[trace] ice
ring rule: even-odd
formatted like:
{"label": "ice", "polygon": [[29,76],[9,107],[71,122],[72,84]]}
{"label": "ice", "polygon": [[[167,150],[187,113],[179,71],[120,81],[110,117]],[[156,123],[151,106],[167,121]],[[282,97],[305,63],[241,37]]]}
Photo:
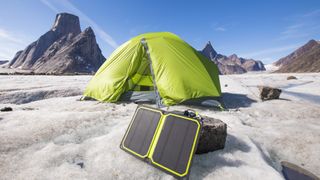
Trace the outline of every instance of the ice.
{"label": "ice", "polygon": [[[83,91],[91,76],[0,76],[0,107],[9,106],[13,108],[13,112],[0,112],[0,179],[126,179],[174,179],[173,177],[133,157],[118,147],[137,105],[133,103],[102,103],[95,101],[79,101]],[[228,124],[228,134],[225,149],[213,152],[195,156],[191,170],[190,179],[283,179],[279,163],[283,160],[289,161],[303,167],[319,176],[320,162],[320,105],[300,96],[285,93],[285,91],[308,94],[314,96],[319,96],[320,74],[289,74],[296,76],[299,80],[290,81],[286,80],[287,74],[264,74],[251,74],[220,76],[222,89],[224,93],[224,101],[229,110],[223,112],[205,108],[193,108],[201,114],[220,119]],[[268,85],[285,89],[280,100],[267,101],[263,102],[259,100],[258,85]],[[168,110],[184,110],[191,107],[181,106],[172,106]]]}

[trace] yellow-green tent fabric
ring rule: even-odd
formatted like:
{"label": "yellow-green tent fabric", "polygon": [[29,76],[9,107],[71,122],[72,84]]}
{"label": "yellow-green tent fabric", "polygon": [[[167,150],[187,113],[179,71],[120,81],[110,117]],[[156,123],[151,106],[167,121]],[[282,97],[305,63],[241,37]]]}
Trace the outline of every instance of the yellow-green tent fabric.
{"label": "yellow-green tent fabric", "polygon": [[205,57],[187,43],[174,34],[167,32],[156,32],[143,34],[133,38],[126,42],[116,49],[99,69],[90,81],[85,90],[84,96],[93,98],[100,101],[109,102],[114,102],[118,101],[121,95],[128,91],[156,90],[158,95],[161,97],[162,104],[167,105],[174,105],[192,99],[207,97],[219,97],[221,94],[218,69],[214,63]]}

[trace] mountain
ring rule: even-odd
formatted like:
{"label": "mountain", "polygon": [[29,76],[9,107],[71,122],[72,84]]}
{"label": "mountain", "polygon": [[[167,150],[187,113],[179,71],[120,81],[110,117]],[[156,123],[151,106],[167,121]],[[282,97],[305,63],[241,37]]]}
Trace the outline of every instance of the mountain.
{"label": "mountain", "polygon": [[74,15],[66,13],[61,13],[56,15],[56,18],[52,28],[37,40],[29,45],[22,51],[18,51],[14,57],[10,62],[8,66],[16,69],[29,70],[37,74],[43,73],[48,74],[80,73],[93,73],[101,66],[105,59],[97,43],[93,30],[89,27],[81,32],[79,18]]}
{"label": "mountain", "polygon": [[320,72],[320,42],[315,40],[310,40],[310,41],[287,56],[282,58],[272,64],[279,67],[279,69],[274,72],[285,73],[291,73],[300,72],[298,73],[307,72]]}
{"label": "mountain", "polygon": [[0,60],[0,65],[4,64],[10,61],[6,60]]}
{"label": "mountain", "polygon": [[247,59],[239,57],[235,54],[228,56],[223,55],[216,52],[212,46],[211,42],[209,41],[206,45],[201,52],[202,54],[214,62],[218,67],[221,75],[222,74],[240,74],[245,73],[249,71],[264,71],[265,69],[264,65],[261,61],[257,61],[252,59]]}

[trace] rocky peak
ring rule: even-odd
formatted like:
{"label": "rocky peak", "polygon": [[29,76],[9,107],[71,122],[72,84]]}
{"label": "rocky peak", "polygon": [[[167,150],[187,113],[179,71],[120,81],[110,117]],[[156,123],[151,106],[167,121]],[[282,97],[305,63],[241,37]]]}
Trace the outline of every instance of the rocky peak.
{"label": "rocky peak", "polygon": [[302,46],[287,56],[280,59],[274,63],[272,64],[279,66],[279,69],[275,72],[286,73],[295,73],[300,72],[298,73],[309,72],[320,72],[320,45],[319,41],[317,41],[312,39]]}
{"label": "rocky peak", "polygon": [[91,36],[95,36],[94,32],[91,27],[86,28],[83,32],[85,34]]}
{"label": "rocky peak", "polygon": [[265,69],[263,64],[261,61],[257,61],[252,59],[247,59],[239,57],[235,54],[229,55],[231,56],[227,56],[220,54],[218,54],[213,48],[210,41],[206,44],[206,45],[204,49],[200,52],[205,56],[214,62],[218,67],[220,74],[240,74],[244,73],[248,71],[264,71]]}
{"label": "rocky peak", "polygon": [[61,35],[63,35],[71,33],[75,35],[79,34],[81,31],[79,19],[77,16],[71,14],[65,13],[60,13],[56,15],[56,17],[55,21],[51,30]]}
{"label": "rocky peak", "polygon": [[203,55],[210,58],[212,61],[217,55],[217,53],[212,46],[210,41],[208,41],[206,45],[202,51]]}
{"label": "rocky peak", "polygon": [[303,51],[308,50],[314,47],[315,46],[319,45],[319,42],[313,39],[310,40],[304,45],[300,48],[297,50]]}
{"label": "rocky peak", "polygon": [[319,46],[319,42],[313,39],[312,39],[307,42],[307,43],[296,50],[287,56],[278,60],[279,61],[274,62],[273,64],[277,66],[281,66],[289,64],[291,60],[296,58],[315,48]]}
{"label": "rocky peak", "polygon": [[310,40],[306,43],[306,44],[299,48],[296,52],[298,54],[304,53],[304,52],[309,50],[318,45],[319,44],[316,40],[312,39]]}
{"label": "rocky peak", "polygon": [[237,58],[239,57],[235,54],[233,54],[228,57],[233,60],[239,59]]}
{"label": "rocky peak", "polygon": [[8,66],[9,68],[25,70],[38,74],[48,74],[79,73],[93,73],[98,69],[105,60],[97,43],[93,30],[89,26],[82,33],[80,27],[79,18],[74,15],[66,13],[61,13],[56,15],[56,18],[54,24],[50,30],[28,46],[22,51],[17,52],[14,58],[13,58]]}

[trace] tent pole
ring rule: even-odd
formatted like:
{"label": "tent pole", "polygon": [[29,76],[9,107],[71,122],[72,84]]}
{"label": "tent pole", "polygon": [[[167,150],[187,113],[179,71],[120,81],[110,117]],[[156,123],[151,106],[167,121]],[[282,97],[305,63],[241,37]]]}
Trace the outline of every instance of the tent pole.
{"label": "tent pole", "polygon": [[152,61],[150,55],[149,49],[145,38],[142,38],[141,41],[142,45],[143,45],[145,50],[146,50],[147,57],[149,62],[150,71],[152,76],[154,89],[155,93],[156,103],[158,108],[161,108],[162,106],[162,105],[159,93],[156,85],[154,72],[152,66]]}

